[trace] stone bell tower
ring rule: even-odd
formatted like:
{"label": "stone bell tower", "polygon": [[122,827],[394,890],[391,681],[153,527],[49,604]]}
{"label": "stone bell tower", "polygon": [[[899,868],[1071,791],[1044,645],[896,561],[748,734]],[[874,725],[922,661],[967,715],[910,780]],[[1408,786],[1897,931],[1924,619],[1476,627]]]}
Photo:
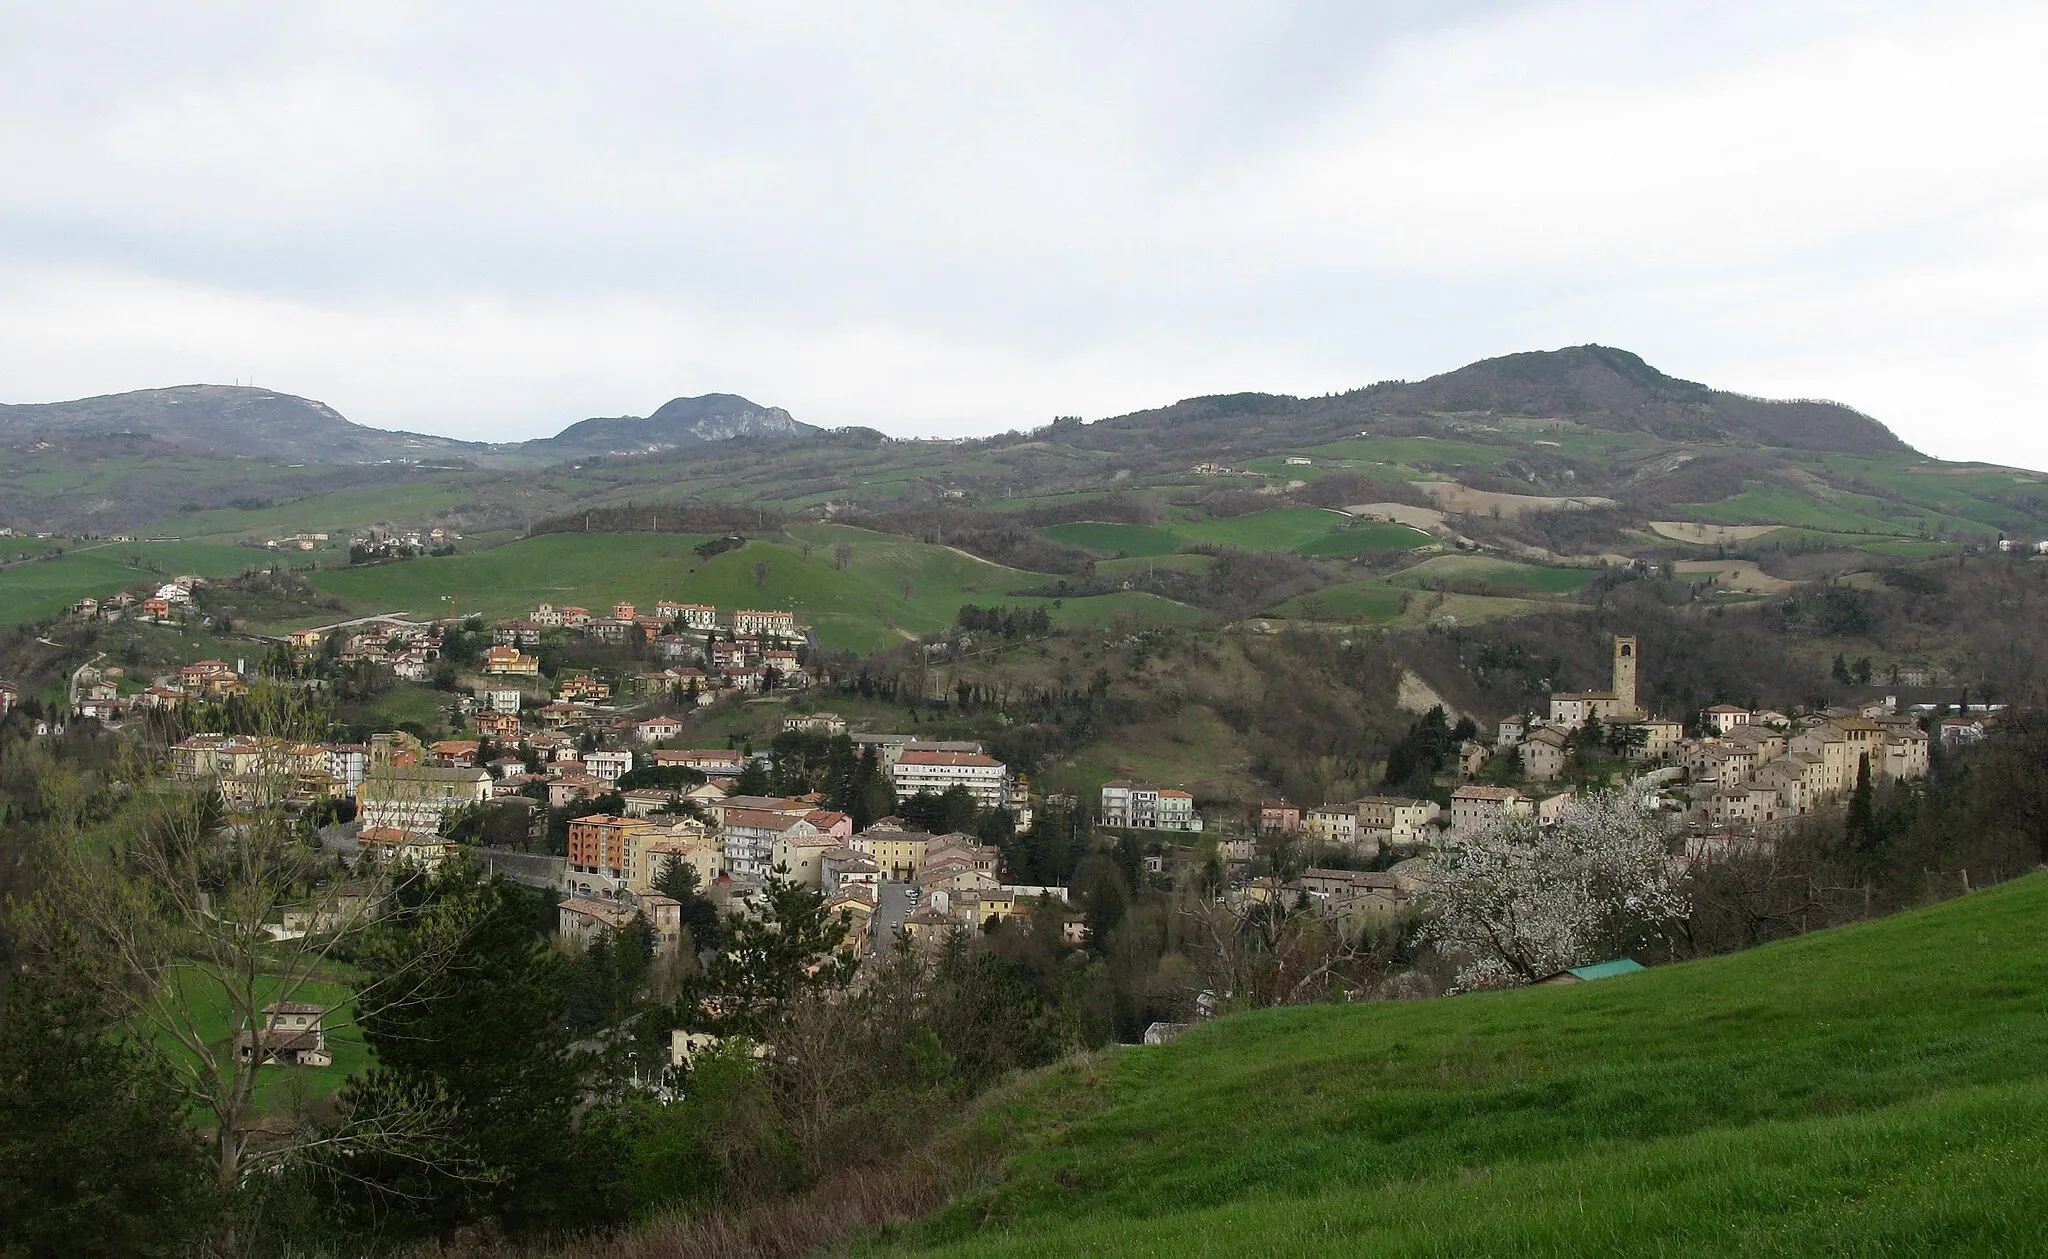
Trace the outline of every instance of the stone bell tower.
{"label": "stone bell tower", "polygon": [[1641,714],[1637,701],[1638,646],[1635,637],[1617,636],[1614,641],[1613,678],[1612,689],[1618,700],[1618,715],[1625,719],[1639,718]]}

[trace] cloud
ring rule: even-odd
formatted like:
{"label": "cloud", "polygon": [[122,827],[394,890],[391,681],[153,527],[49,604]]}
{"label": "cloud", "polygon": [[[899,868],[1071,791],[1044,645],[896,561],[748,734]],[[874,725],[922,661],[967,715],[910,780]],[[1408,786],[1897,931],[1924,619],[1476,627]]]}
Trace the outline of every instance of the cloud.
{"label": "cloud", "polygon": [[2048,45],[2048,18],[2022,4],[1391,3],[592,6],[370,3],[34,6],[0,25],[1,397],[30,400],[253,373],[267,386],[320,397],[361,422],[491,439],[536,435],[588,414],[644,413],[672,395],[731,389],[818,421],[927,433],[982,432],[1244,388],[1309,393],[1443,370],[1488,354],[1598,340],[1633,348],[1669,371],[1733,388],[1832,395],[1879,416],[1926,450],[2048,464],[2048,437],[2027,410],[2045,379],[2048,165],[2028,130],[2048,105],[2036,64]]}

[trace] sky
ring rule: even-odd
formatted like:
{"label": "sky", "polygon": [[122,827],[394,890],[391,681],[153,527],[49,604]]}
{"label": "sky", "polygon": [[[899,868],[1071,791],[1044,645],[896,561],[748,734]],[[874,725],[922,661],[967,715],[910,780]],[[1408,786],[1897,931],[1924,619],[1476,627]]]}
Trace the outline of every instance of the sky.
{"label": "sky", "polygon": [[1986,2],[1745,4],[1602,0],[1176,3],[526,3],[522,0],[242,4],[0,0],[0,402],[45,401],[181,383],[242,381],[323,400],[360,423],[491,441],[545,435],[588,415],[646,414],[672,396],[733,391],[820,425],[867,424],[897,435],[975,435],[1243,390],[1314,394],[1437,373],[1490,355],[1595,342],[1631,349],[1668,373],[1761,396],[1834,398],[1875,416],[1931,455],[2048,467],[2048,73],[2048,5]]}

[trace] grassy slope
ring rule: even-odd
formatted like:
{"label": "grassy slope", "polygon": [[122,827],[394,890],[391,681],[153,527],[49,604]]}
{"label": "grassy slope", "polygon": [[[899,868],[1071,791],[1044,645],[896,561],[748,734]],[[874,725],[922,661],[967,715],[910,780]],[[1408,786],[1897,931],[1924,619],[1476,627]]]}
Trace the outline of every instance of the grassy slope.
{"label": "grassy slope", "polygon": [[1313,556],[1345,556],[1375,551],[1412,549],[1433,541],[1427,534],[1403,525],[1368,521],[1355,522],[1343,513],[1317,508],[1288,507],[1235,517],[1203,520],[1169,520],[1157,527],[1093,521],[1040,527],[1039,535],[1108,557],[1166,556],[1189,543],[1229,545],[1248,550],[1292,551]]}
{"label": "grassy slope", "polygon": [[[339,983],[313,980],[296,989],[294,1000],[328,1005],[329,1013],[323,1020],[333,1063],[323,1068],[275,1065],[262,1068],[255,1099],[258,1114],[268,1115],[288,1112],[296,1101],[311,1101],[331,1095],[349,1076],[370,1066],[370,1051],[354,1025],[351,1008],[352,990]],[[199,1012],[196,1027],[211,1045],[226,1047],[232,1035],[229,1003],[217,990],[194,975],[187,979],[190,1007]],[[168,1035],[160,1042],[167,1053],[182,1056],[187,1051]]]}
{"label": "grassy slope", "polygon": [[158,583],[185,572],[208,577],[230,576],[246,568],[275,562],[277,557],[269,552],[213,542],[154,543],[82,544],[59,559],[15,564],[0,572],[0,624],[29,620],[61,612],[83,597],[104,597],[146,582]]}
{"label": "grassy slope", "polygon": [[2048,878],[2037,875],[1936,908],[1599,984],[1408,1003],[1272,1011],[1215,1022],[1162,1049],[1122,1049],[1023,1088],[988,1121],[1016,1153],[1001,1184],[876,1247],[894,1253],[1014,1255],[1904,1254],[2029,1254],[2048,1219],[2048,943],[2037,928],[2048,908]]}
{"label": "grassy slope", "polygon": [[[867,651],[950,625],[962,603],[1051,604],[1048,600],[1011,597],[1010,591],[1044,585],[1052,578],[995,565],[952,549],[836,525],[807,525],[792,529],[793,542],[756,542],[705,560],[693,550],[700,537],[650,534],[552,534],[470,554],[318,573],[314,585],[343,599],[353,614],[406,609],[421,615],[447,612],[442,595],[455,595],[457,608],[499,618],[518,614],[543,601],[602,609],[623,598],[646,606],[663,597],[732,608],[794,609],[813,625],[823,646]],[[1195,610],[1149,594],[1127,593],[1063,601],[1054,612],[1055,623],[1070,626],[1105,624],[1120,611],[1143,622],[1194,623],[1205,618]],[[833,564],[833,548],[843,541],[854,548],[844,571]],[[757,585],[754,570],[764,560],[769,570]],[[806,559],[796,541],[814,547]]]}

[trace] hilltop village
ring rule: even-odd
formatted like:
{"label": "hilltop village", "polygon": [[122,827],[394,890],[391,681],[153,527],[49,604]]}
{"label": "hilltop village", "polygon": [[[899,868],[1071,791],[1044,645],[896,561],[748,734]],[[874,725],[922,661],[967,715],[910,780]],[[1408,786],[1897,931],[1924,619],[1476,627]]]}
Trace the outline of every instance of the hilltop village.
{"label": "hilltop village", "polygon": [[[571,950],[642,924],[664,950],[684,941],[683,905],[665,892],[679,872],[722,912],[751,913],[772,876],[807,887],[848,924],[852,955],[880,959],[899,936],[921,941],[992,930],[1006,919],[1050,915],[1071,944],[1085,939],[1086,912],[1064,881],[1072,862],[1026,872],[1006,869],[1001,837],[1026,834],[1047,810],[1073,833],[1139,845],[1147,877],[1169,883],[1211,869],[1226,905],[1285,901],[1341,917],[1401,921],[1429,891],[1429,853],[1518,816],[1548,826],[1577,795],[1575,767],[1591,762],[1621,767],[1618,781],[1684,823],[1686,860],[1768,849],[1776,832],[1876,785],[1925,777],[1933,739],[1949,746],[1979,740],[1999,719],[1994,705],[1967,712],[1901,711],[1893,700],[1791,714],[1719,704],[1682,716],[1647,713],[1638,700],[1639,645],[1616,636],[1608,688],[1552,694],[1547,711],[1504,716],[1485,739],[1475,722],[1431,712],[1417,725],[1449,750],[1432,795],[1376,795],[1306,805],[1271,798],[1250,809],[1204,806],[1184,787],[1113,778],[1090,800],[1044,795],[981,743],[859,727],[818,702],[834,685],[794,612],[664,602],[599,609],[541,604],[507,621],[385,619],[289,633],[257,662],[202,659],[145,679],[116,666],[86,666],[73,675],[66,713],[39,720],[38,730],[60,734],[65,718],[115,729],[157,715],[188,731],[169,746],[164,771],[174,781],[216,788],[229,811],[282,806],[306,815],[323,843],[353,862],[431,868],[468,849],[493,869],[555,896],[557,936]],[[366,668],[450,690],[454,737],[429,739],[399,728],[340,743],[229,727],[257,688],[317,693],[335,677]],[[768,746],[694,744],[695,714],[721,704],[772,700],[785,708]],[[75,607],[74,618],[103,619],[111,612],[164,623],[193,616],[194,578],[176,578],[143,597]],[[568,638],[597,647],[633,646],[640,668],[588,668],[540,658]],[[19,699],[19,689],[0,683],[0,711]]]}

